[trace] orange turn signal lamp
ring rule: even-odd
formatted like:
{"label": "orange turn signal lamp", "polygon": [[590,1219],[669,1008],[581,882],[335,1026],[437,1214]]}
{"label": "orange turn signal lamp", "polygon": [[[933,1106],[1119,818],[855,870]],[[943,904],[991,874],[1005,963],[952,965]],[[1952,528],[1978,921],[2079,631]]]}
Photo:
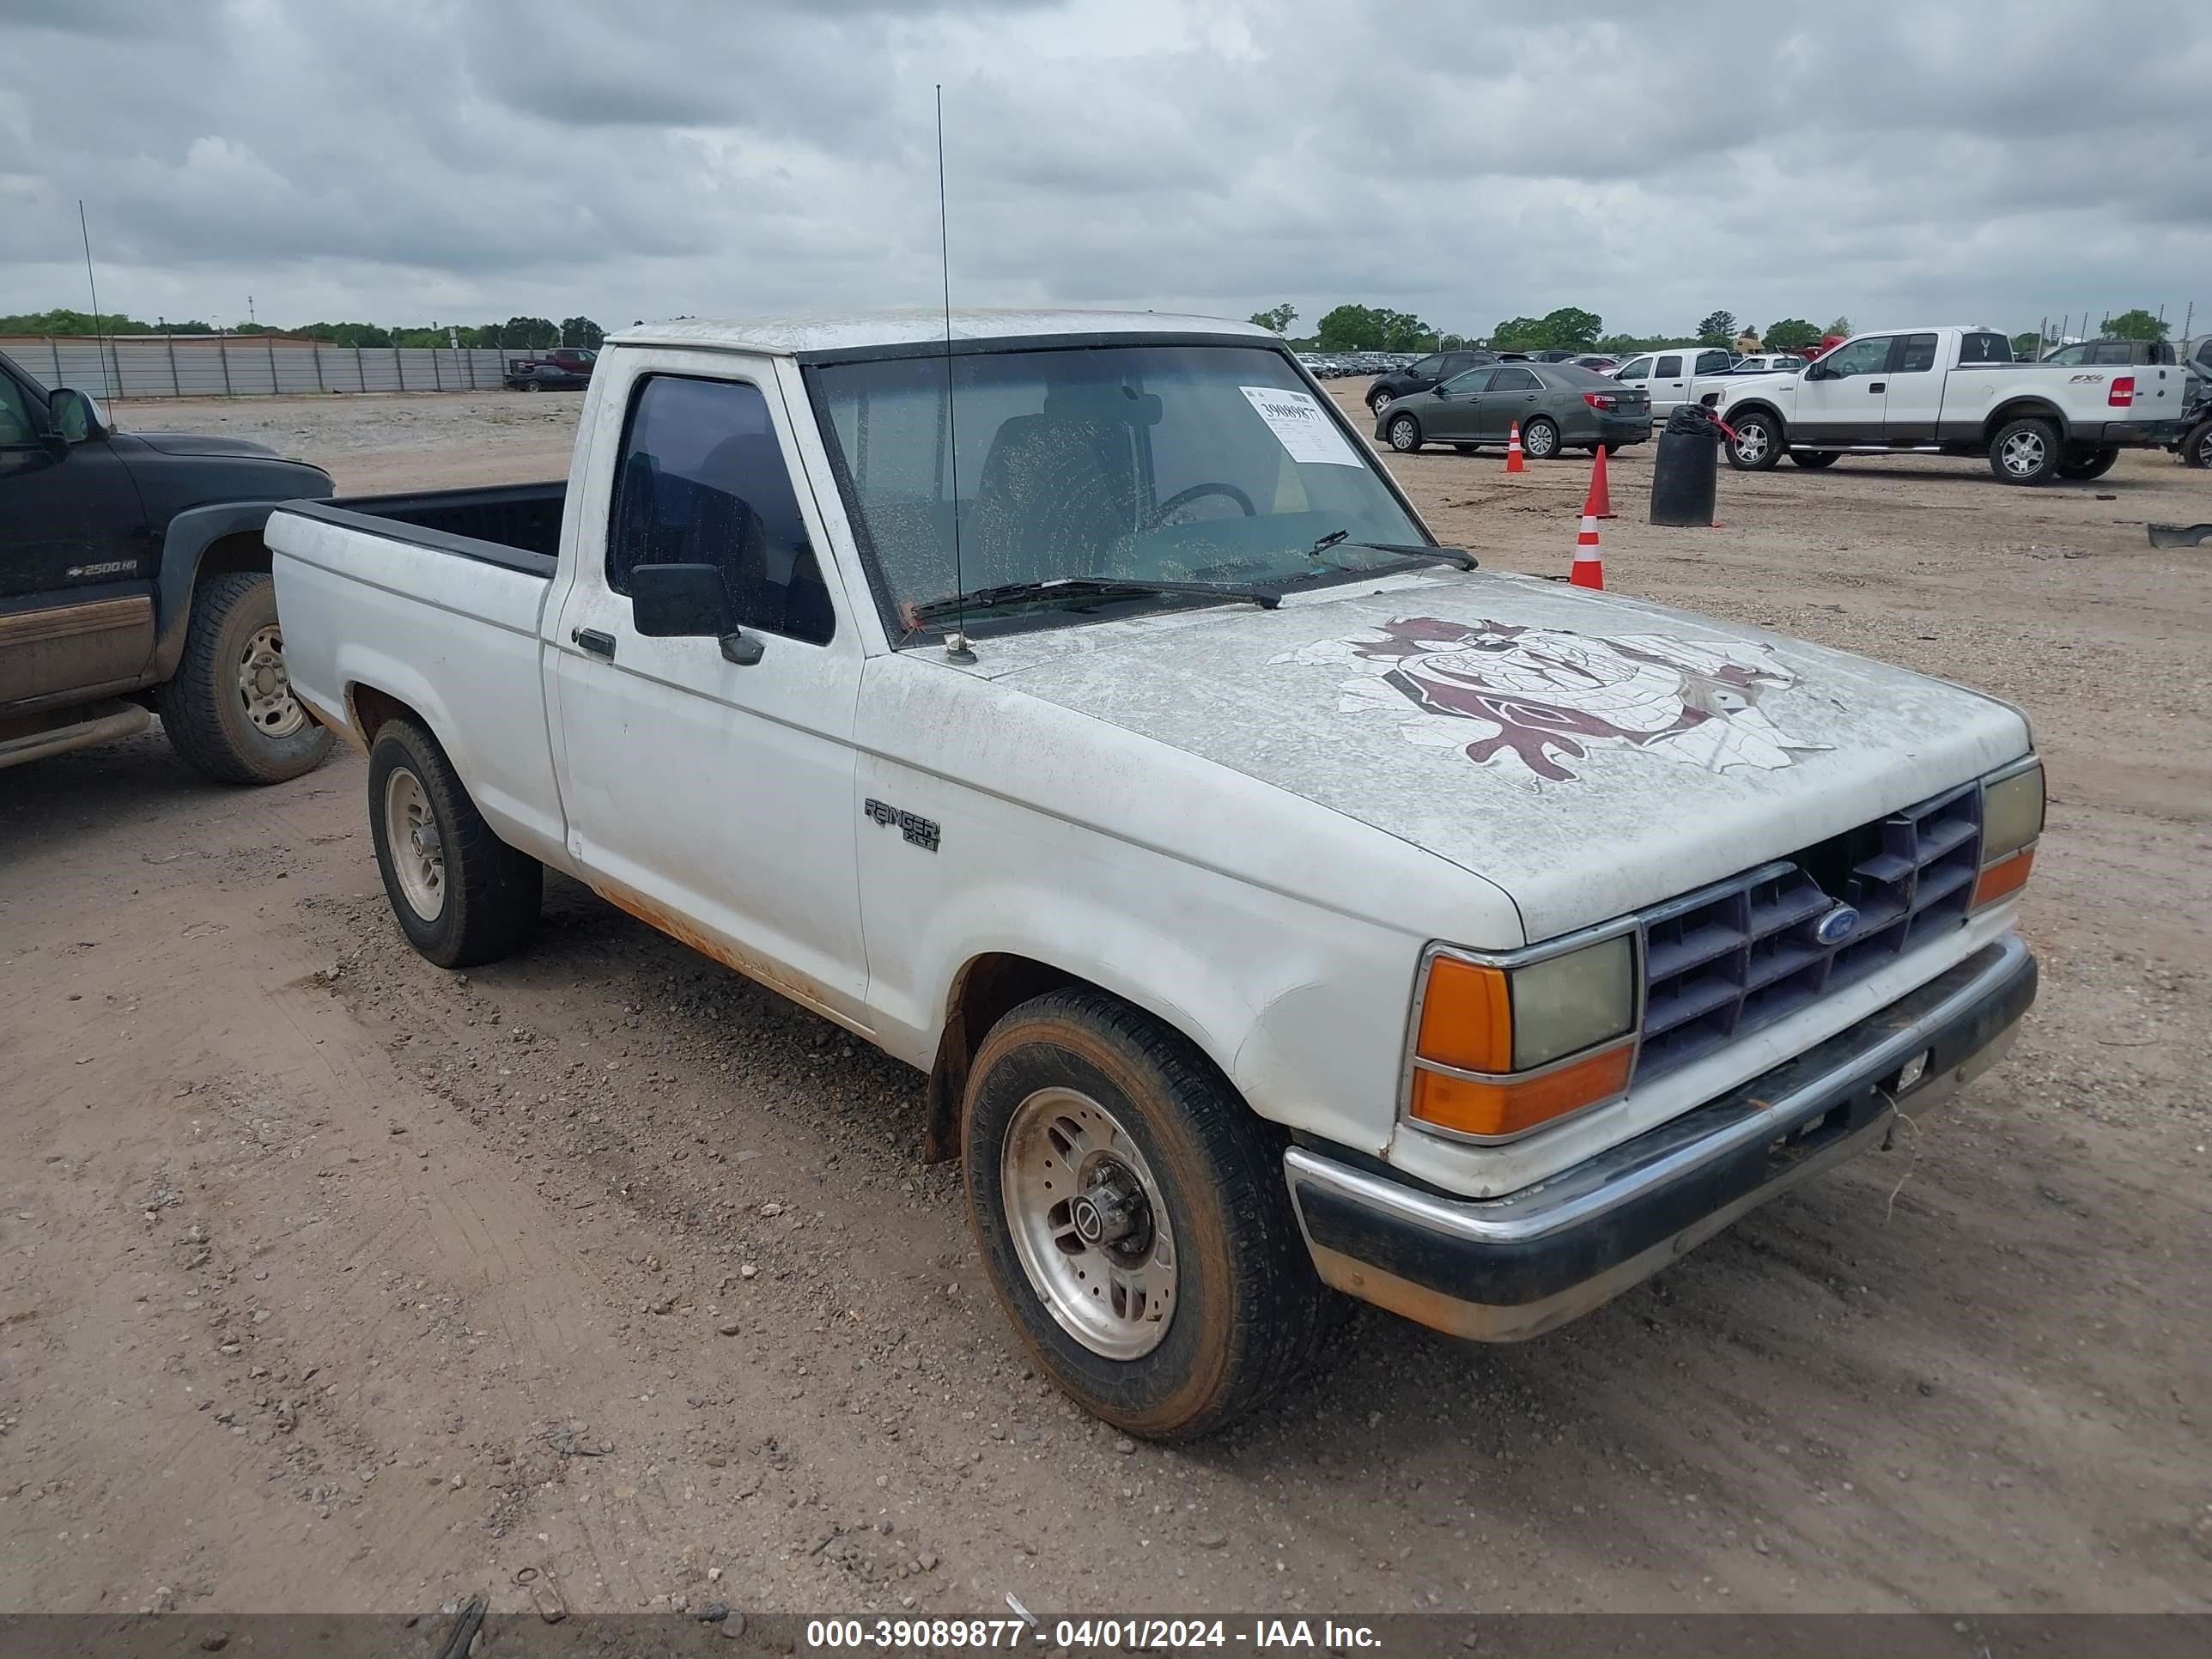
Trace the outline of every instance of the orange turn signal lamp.
{"label": "orange turn signal lamp", "polygon": [[1975,884],[1971,908],[1977,909],[2016,893],[2025,885],[2032,872],[2036,846],[2033,843],[1982,866]]}
{"label": "orange turn signal lamp", "polygon": [[1632,1040],[1620,1040],[1576,1057],[1516,1073],[1512,981],[1508,969],[1438,953],[1428,962],[1407,1099],[1407,1115],[1425,1126],[1485,1139],[1510,1137],[1626,1091],[1634,1054]]}

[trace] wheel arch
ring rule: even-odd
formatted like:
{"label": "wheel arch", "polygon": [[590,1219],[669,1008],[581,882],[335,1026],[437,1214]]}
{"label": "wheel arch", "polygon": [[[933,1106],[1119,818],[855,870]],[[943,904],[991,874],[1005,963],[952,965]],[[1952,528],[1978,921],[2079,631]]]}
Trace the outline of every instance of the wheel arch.
{"label": "wheel arch", "polygon": [[1982,444],[1985,448],[1994,441],[1996,433],[2004,426],[2014,421],[2031,418],[2045,420],[2056,428],[2061,444],[2073,441],[2070,425],[2063,410],[2048,399],[2033,395],[2018,396],[1998,404],[1982,422]]}
{"label": "wheel arch", "polygon": [[1753,398],[1746,399],[1716,412],[1732,426],[1744,416],[1756,413],[1771,420],[1776,427],[1778,440],[1786,447],[1790,441],[1788,421],[1778,406],[1767,399]]}
{"label": "wheel arch", "polygon": [[279,503],[270,501],[233,501],[187,509],[173,516],[164,532],[155,588],[156,641],[149,672],[157,682],[173,675],[185,648],[194,592],[202,577],[239,573],[266,574],[271,570],[271,557],[263,536],[268,517]]}

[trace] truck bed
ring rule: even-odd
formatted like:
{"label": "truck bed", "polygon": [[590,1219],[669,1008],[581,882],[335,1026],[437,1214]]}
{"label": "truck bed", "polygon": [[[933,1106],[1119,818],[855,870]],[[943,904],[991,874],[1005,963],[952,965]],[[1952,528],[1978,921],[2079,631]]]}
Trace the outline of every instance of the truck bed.
{"label": "truck bed", "polygon": [[550,482],[338,498],[325,502],[289,502],[284,510],[399,541],[499,565],[550,580],[554,572],[568,485],[564,479]]}

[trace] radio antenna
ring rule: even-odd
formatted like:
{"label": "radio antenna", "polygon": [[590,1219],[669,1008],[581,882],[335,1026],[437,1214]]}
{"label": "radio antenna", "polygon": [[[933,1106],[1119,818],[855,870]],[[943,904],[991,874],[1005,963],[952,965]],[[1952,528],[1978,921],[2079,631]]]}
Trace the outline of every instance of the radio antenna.
{"label": "radio antenna", "polygon": [[951,495],[955,606],[954,626],[944,642],[947,658],[955,663],[971,664],[976,660],[964,630],[964,597],[957,462],[957,404],[955,394],[949,268],[949,229],[947,225],[941,82],[935,85],[937,156],[940,216],[940,264],[943,290],[944,346]]}
{"label": "radio antenna", "polygon": [[88,283],[91,294],[96,355],[101,356],[102,388],[111,398],[120,398],[119,362],[117,366],[117,383],[111,386],[108,380],[107,343],[103,329],[94,271],[84,204],[81,198],[78,201],[81,233],[88,272]]}

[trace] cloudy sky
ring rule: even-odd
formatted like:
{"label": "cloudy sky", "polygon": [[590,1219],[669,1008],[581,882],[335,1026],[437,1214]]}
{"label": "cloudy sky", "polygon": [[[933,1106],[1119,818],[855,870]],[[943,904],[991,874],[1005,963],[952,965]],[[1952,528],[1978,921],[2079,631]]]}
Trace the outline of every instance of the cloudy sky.
{"label": "cloudy sky", "polygon": [[763,314],[933,301],[938,281],[932,86],[945,84],[955,302],[1132,304],[1235,315],[1287,300],[1310,321],[1341,300],[1391,306],[1465,331],[1571,303],[1601,313],[1609,331],[1681,331],[1717,307],[1746,320],[1984,321],[2014,329],[2088,307],[2212,311],[2212,8],[2197,0],[1937,0],[1493,5],[1462,0],[0,0],[0,313],[86,304],[76,202],[88,203],[104,307],[145,316],[276,320],[469,321],[583,313],[610,325],[674,314]]}

